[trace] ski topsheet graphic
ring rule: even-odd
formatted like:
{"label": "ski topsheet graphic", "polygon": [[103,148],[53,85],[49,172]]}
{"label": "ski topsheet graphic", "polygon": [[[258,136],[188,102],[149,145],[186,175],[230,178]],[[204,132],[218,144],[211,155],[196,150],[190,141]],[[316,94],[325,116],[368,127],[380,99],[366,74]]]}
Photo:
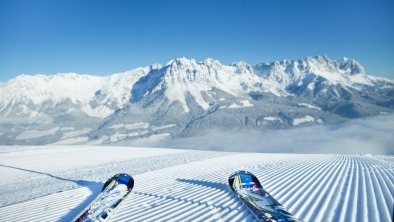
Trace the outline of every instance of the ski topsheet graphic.
{"label": "ski topsheet graphic", "polygon": [[283,222],[288,221],[299,221],[288,212],[284,208],[280,203],[271,196],[268,192],[264,190],[256,176],[249,172],[245,171],[238,171],[230,175],[229,180],[229,184],[231,188],[238,196],[242,201],[246,207],[250,210],[257,219],[264,222],[273,221]]}
{"label": "ski topsheet graphic", "polygon": [[82,214],[77,217],[74,221],[77,222],[100,221],[100,222],[107,221],[108,219],[115,211],[120,205],[125,198],[130,194],[134,185],[134,180],[131,176],[127,174],[121,173],[122,174],[117,174],[107,180],[103,187],[101,192],[89,206],[84,210]]}

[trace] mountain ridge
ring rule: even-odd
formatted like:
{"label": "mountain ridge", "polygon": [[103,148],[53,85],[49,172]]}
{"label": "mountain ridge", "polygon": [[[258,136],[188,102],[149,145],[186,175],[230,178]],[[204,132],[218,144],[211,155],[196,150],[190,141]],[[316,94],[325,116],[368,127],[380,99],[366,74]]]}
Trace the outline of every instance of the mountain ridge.
{"label": "mountain ridge", "polygon": [[354,59],[344,58],[337,60],[331,60],[326,56],[316,56],[297,60],[285,60],[268,63],[263,62],[252,66],[245,62],[240,61],[225,65],[214,59],[207,59],[200,62],[182,57],[170,61],[165,65],[156,64],[106,76],[81,75],[74,73],[62,73],[55,75],[21,75],[0,85],[0,128],[4,131],[0,136],[0,141],[4,144],[21,144],[54,143],[64,141],[103,143],[113,143],[134,138],[189,136],[208,128],[238,128],[277,129],[343,121],[347,119],[393,112],[394,103],[394,81],[383,77],[375,77],[366,74],[363,66]]}

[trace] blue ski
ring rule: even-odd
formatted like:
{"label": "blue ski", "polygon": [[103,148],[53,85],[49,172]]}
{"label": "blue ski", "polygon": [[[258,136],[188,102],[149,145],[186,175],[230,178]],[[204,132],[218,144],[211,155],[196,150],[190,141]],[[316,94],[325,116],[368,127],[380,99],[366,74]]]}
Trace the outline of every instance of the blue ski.
{"label": "blue ski", "polygon": [[232,174],[231,174],[228,180],[229,181],[229,185],[233,192],[236,193],[239,198],[243,203],[252,213],[259,221],[266,222],[276,221],[279,222],[286,222],[299,221],[295,217],[285,210],[283,206],[266,191],[263,188],[256,176],[249,172],[245,171],[238,171]]}
{"label": "blue ski", "polygon": [[121,204],[126,197],[130,194],[134,185],[134,179],[130,175],[122,173],[123,174],[117,174],[107,180],[102,189],[100,193],[92,202],[74,221],[77,222],[83,222],[98,221],[103,222],[108,220],[109,218],[116,210]]}

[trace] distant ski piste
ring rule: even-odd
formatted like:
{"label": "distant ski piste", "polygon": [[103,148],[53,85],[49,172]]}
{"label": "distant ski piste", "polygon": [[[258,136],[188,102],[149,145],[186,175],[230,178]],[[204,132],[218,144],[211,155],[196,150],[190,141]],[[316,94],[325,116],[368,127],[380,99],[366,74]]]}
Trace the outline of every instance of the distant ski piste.
{"label": "distant ski piste", "polygon": [[228,177],[231,173],[241,169],[252,172],[258,178],[264,189],[298,219],[305,221],[391,221],[393,213],[394,177],[394,157],[379,155],[299,154],[239,153],[166,149],[119,147],[65,147],[44,146],[40,147],[1,147],[0,154],[0,216],[0,221],[70,221],[86,208],[100,192],[104,181],[120,171],[133,175],[135,182],[133,190],[111,217],[109,221],[255,221],[255,217],[240,201],[228,186]]}

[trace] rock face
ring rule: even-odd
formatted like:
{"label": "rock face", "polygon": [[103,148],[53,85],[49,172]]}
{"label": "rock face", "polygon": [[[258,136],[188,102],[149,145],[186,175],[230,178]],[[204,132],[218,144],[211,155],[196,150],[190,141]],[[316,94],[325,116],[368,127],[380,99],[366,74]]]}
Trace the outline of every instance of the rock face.
{"label": "rock face", "polygon": [[56,143],[61,144],[92,143],[96,144],[113,143],[142,137],[153,139],[192,135],[201,130],[217,128],[218,129],[240,128],[263,129],[267,128],[278,129],[316,124],[333,123],[348,119],[392,112],[394,107],[394,82],[389,79],[367,75],[361,65],[353,59],[345,58],[334,61],[322,55],[298,60],[287,60],[268,63],[262,63],[252,66],[244,62],[240,62],[224,65],[216,60],[209,59],[198,63],[194,59],[178,58],[163,66],[158,64],[104,77],[81,75],[71,73],[48,76],[42,75],[22,75],[0,85],[0,144],[41,144]]}

